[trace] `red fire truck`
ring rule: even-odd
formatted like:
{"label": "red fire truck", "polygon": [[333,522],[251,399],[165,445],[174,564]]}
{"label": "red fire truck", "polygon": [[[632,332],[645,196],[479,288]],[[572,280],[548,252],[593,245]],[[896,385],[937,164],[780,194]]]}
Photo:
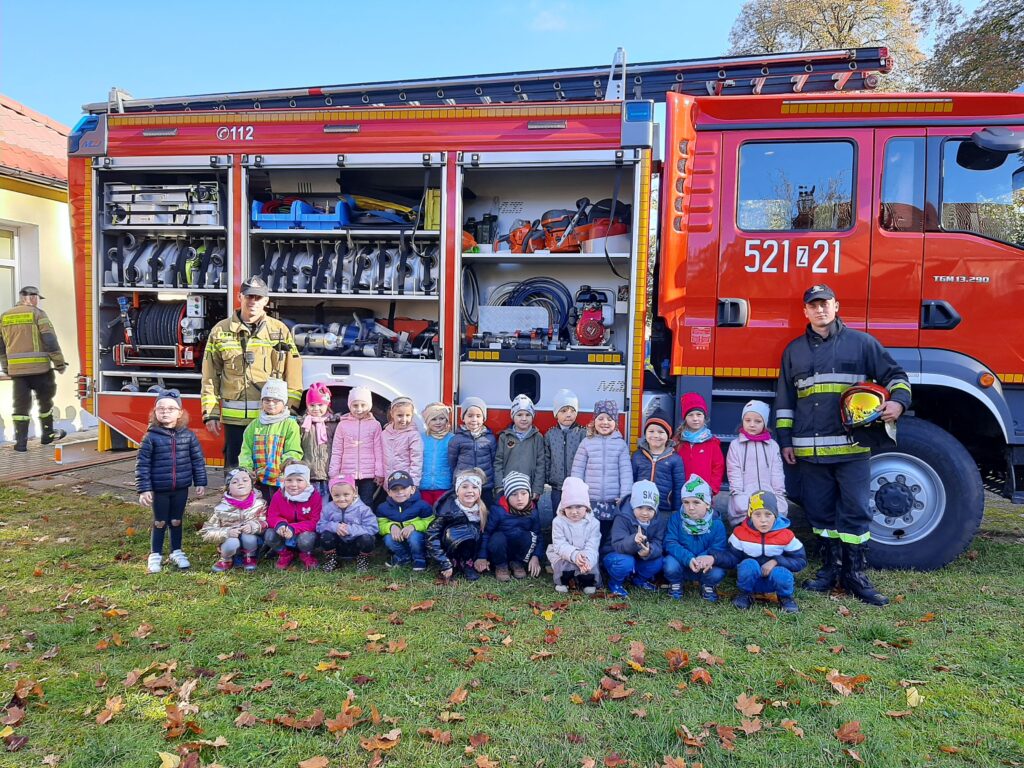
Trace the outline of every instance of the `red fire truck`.
{"label": "red fire truck", "polygon": [[[138,441],[145,430],[153,385],[178,387],[198,424],[201,357],[210,327],[235,309],[240,282],[257,273],[270,285],[273,313],[289,324],[303,357],[303,383],[326,382],[341,406],[350,386],[369,386],[380,409],[398,394],[453,404],[472,394],[488,402],[492,429],[505,427],[510,398],[525,392],[538,404],[540,428],[550,425],[552,396],[564,386],[579,394],[584,421],[594,400],[612,397],[622,402],[624,431],[635,441],[647,407],[673,412],[681,392],[700,391],[712,405],[712,427],[725,439],[736,429],[742,404],[752,397],[772,400],[782,349],[803,327],[799,296],[812,283],[827,282],[837,291],[845,323],[876,335],[911,374],[914,408],[900,421],[898,447],[872,456],[872,561],[879,567],[935,568],[948,563],[969,545],[983,513],[983,480],[1017,501],[1024,501],[1024,287],[1019,266],[1024,239],[1024,95],[871,93],[890,63],[886,48],[870,49],[626,65],[621,55],[608,67],[143,100],[113,90],[106,103],[90,105],[70,137],[69,168],[79,316],[82,402],[117,438]],[[655,119],[655,103],[665,103],[664,143]],[[201,429],[208,457],[221,448]]]}

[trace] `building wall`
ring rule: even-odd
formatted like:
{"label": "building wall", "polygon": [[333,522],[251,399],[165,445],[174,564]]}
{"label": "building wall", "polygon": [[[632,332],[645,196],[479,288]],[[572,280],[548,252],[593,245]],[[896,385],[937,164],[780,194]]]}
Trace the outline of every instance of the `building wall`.
{"label": "building wall", "polygon": [[[77,328],[75,289],[72,268],[72,253],[69,211],[65,192],[9,179],[0,179],[0,228],[16,230],[17,240],[17,285],[37,285],[45,298],[39,305],[52,321],[69,368],[63,375],[57,375],[56,420],[72,422],[75,428],[81,428],[75,378],[80,369],[76,340]],[[11,441],[12,383],[3,379],[0,383],[0,416],[3,428],[3,439]],[[33,418],[31,434],[37,434],[38,426]],[[85,412],[86,420],[92,425],[91,416]]]}

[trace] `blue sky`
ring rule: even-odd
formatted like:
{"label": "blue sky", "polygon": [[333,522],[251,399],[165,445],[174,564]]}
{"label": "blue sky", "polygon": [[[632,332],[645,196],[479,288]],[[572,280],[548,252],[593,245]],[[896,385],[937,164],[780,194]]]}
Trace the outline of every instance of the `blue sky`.
{"label": "blue sky", "polygon": [[[114,84],[138,98],[349,83],[353,82],[608,64],[617,46],[624,46],[630,61],[650,61],[717,56],[727,52],[729,31],[743,0],[642,0],[638,3],[562,0],[411,2],[396,0],[389,2],[250,0],[107,0],[94,4],[61,0],[0,0],[0,92],[70,126],[78,120],[81,104],[103,101]],[[974,9],[981,0],[966,0],[964,6]]]}

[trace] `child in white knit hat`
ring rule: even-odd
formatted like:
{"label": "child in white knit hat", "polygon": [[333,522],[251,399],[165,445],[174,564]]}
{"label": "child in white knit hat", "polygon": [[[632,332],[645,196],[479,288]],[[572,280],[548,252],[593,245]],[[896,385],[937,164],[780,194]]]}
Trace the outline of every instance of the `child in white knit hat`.
{"label": "child in white knit hat", "polygon": [[239,467],[252,471],[256,477],[256,486],[268,505],[278,488],[282,486],[281,474],[286,462],[302,460],[301,435],[298,423],[291,417],[287,407],[288,391],[286,382],[279,379],[269,379],[261,390],[261,414],[247,426],[243,435],[243,443],[239,458]]}
{"label": "child in white knit hat", "polygon": [[585,594],[592,595],[600,584],[599,551],[601,536],[600,525],[591,513],[590,492],[586,483],[579,478],[571,477],[565,480],[561,499],[552,528],[552,543],[547,550],[547,555],[552,567],[555,590],[560,593],[568,592],[570,582],[575,580],[576,584]]}
{"label": "child in white knit hat", "polygon": [[483,471],[485,477],[480,498],[487,507],[493,503],[494,479],[494,461],[496,449],[496,439],[493,433],[486,425],[488,410],[484,400],[475,396],[470,396],[463,399],[461,406],[462,425],[456,432],[448,447],[449,462],[453,475],[458,475],[464,471],[477,468]]}
{"label": "child in white knit hat", "polygon": [[749,499],[751,494],[761,490],[773,491],[777,500],[778,516],[788,517],[783,460],[779,446],[768,431],[769,407],[767,403],[757,400],[750,400],[744,407],[742,413],[742,425],[738,435],[730,444],[726,459],[730,497],[727,517],[731,526],[735,527],[746,519]]}
{"label": "child in white knit hat", "polygon": [[[565,480],[571,473],[573,460],[580,444],[586,436],[586,428],[577,423],[579,407],[579,399],[573,391],[568,389],[560,389],[553,397],[552,409],[556,423],[545,434],[548,456],[547,481],[551,488],[551,510],[557,510],[560,500],[562,486]],[[545,527],[550,529],[550,521]]]}
{"label": "child in white knit hat", "polygon": [[546,446],[543,434],[534,426],[535,406],[531,398],[523,393],[515,397],[510,406],[512,424],[498,435],[494,464],[495,472],[495,487],[503,486],[505,475],[513,471],[525,474],[529,478],[534,502],[538,499],[544,488],[546,477]]}
{"label": "child in white knit hat", "polygon": [[381,423],[372,414],[372,393],[368,387],[353,387],[349,392],[347,400],[349,412],[341,417],[333,441],[329,472],[330,479],[350,475],[355,481],[358,494],[361,500],[373,509],[375,492],[384,482],[384,452]]}

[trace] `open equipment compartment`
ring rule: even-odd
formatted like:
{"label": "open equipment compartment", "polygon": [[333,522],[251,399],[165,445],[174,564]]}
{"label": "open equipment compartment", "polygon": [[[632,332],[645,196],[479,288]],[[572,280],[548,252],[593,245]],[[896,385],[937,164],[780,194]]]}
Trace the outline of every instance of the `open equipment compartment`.
{"label": "open equipment compartment", "polygon": [[104,394],[145,392],[152,386],[177,388],[183,395],[199,396],[202,358],[211,325],[227,313],[231,271],[229,251],[230,183],[228,168],[208,162],[207,167],[193,167],[180,159],[144,158],[98,163],[95,170],[95,230],[100,257],[96,265],[96,329],[97,391]]}
{"label": "open equipment compartment", "polygon": [[610,153],[597,153],[585,163],[537,163],[524,155],[521,165],[508,153],[501,165],[488,166],[486,156],[464,169],[462,218],[465,235],[461,257],[464,329],[460,369],[460,396],[480,395],[493,402],[497,380],[508,380],[508,399],[523,392],[545,408],[559,388],[572,388],[578,395],[585,411],[600,398],[624,398],[627,367],[633,338],[638,164],[634,156],[617,165]]}
{"label": "open equipment compartment", "polygon": [[341,167],[337,156],[263,156],[245,169],[248,220],[248,274],[260,275],[270,287],[271,311],[290,327],[302,357],[305,382],[320,380],[338,386],[370,385],[379,394],[408,394],[421,403],[440,398],[440,306],[443,242],[440,199],[444,172],[441,153],[348,156]]}

